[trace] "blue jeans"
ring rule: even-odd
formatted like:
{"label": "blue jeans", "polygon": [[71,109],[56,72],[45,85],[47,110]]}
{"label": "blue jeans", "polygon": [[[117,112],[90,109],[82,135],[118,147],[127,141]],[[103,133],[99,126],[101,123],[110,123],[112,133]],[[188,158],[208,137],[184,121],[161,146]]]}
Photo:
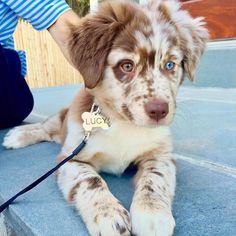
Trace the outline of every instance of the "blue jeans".
{"label": "blue jeans", "polygon": [[24,78],[21,74],[21,65],[19,57],[17,52],[13,50],[9,49],[5,49],[0,45],[0,129],[12,127],[20,124],[30,113],[32,111],[34,102],[32,94]]}

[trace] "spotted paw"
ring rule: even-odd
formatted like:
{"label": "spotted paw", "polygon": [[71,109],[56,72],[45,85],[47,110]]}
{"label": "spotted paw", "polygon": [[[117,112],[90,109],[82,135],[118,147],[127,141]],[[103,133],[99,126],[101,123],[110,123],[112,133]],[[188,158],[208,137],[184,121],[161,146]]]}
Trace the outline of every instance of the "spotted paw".
{"label": "spotted paw", "polygon": [[132,234],[139,236],[169,236],[173,235],[173,233],[175,225],[175,221],[172,215],[172,213],[167,210],[161,209],[154,210],[150,209],[141,208],[133,206],[131,208]]}
{"label": "spotted paw", "polygon": [[4,138],[3,144],[2,144],[5,148],[10,149],[15,149],[20,148],[25,146],[24,143],[24,132],[21,127],[18,127],[11,129],[6,135]]}
{"label": "spotted paw", "polygon": [[12,129],[7,133],[5,137],[2,145],[6,148],[9,149],[15,149],[25,147],[27,146],[35,143],[42,140],[47,140],[47,138],[45,134],[45,132],[40,125],[41,124],[31,124],[29,125],[19,126]]}
{"label": "spotted paw", "polygon": [[91,235],[102,236],[130,236],[131,234],[131,227],[129,214],[127,210],[121,205],[119,203],[113,204],[108,204],[104,203],[97,204],[97,214],[94,218],[92,223],[88,225],[87,225],[89,229]]}

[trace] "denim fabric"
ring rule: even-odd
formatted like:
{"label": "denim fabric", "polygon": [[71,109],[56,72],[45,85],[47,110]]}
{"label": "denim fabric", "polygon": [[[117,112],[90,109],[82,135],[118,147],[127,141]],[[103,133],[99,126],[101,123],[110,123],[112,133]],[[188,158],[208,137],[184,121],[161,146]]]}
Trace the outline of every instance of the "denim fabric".
{"label": "denim fabric", "polygon": [[30,113],[33,107],[34,102],[33,101],[33,97],[27,84],[24,78],[21,74],[21,65],[19,57],[17,52],[13,50],[9,49],[4,49],[0,44],[0,129],[14,126],[20,124]]}

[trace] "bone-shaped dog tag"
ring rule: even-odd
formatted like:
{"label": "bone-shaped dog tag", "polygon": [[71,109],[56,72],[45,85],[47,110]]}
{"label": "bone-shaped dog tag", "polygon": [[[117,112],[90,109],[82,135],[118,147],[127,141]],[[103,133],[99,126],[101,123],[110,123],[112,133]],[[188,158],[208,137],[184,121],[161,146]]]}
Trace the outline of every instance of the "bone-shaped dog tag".
{"label": "bone-shaped dog tag", "polygon": [[109,127],[109,119],[103,116],[98,113],[90,112],[85,112],[82,114],[83,124],[83,128],[88,132],[92,131],[93,128],[97,128],[108,129]]}

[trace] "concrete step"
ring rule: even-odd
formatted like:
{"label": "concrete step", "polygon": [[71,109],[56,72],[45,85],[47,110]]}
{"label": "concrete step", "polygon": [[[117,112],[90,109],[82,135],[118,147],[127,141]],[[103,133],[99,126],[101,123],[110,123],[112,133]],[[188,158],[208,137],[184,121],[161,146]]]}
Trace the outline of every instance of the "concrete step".
{"label": "concrete step", "polygon": [[[208,88],[199,88],[183,87],[180,91],[178,98],[178,108],[175,121],[172,127],[175,150],[177,154],[177,187],[173,210],[176,222],[175,236],[216,236],[234,236],[236,231],[236,206],[235,202],[236,186],[236,131],[236,89]],[[5,221],[14,231],[11,235],[28,236],[86,236],[88,233],[80,217],[73,207],[66,203],[56,185],[55,177],[50,177],[49,179],[30,192],[23,196],[4,213]],[[59,145],[51,143],[43,143],[17,150],[6,150],[0,146],[0,204],[55,165],[55,157],[60,149]],[[77,90],[79,86],[66,86],[61,88],[38,89],[34,90],[35,102],[35,109],[27,122],[39,120],[43,117],[56,112],[59,108],[68,104]],[[113,194],[129,209],[133,193],[133,182],[132,178],[136,170],[132,167],[120,177],[103,174]],[[7,130],[1,130],[0,135],[1,142]]]}

